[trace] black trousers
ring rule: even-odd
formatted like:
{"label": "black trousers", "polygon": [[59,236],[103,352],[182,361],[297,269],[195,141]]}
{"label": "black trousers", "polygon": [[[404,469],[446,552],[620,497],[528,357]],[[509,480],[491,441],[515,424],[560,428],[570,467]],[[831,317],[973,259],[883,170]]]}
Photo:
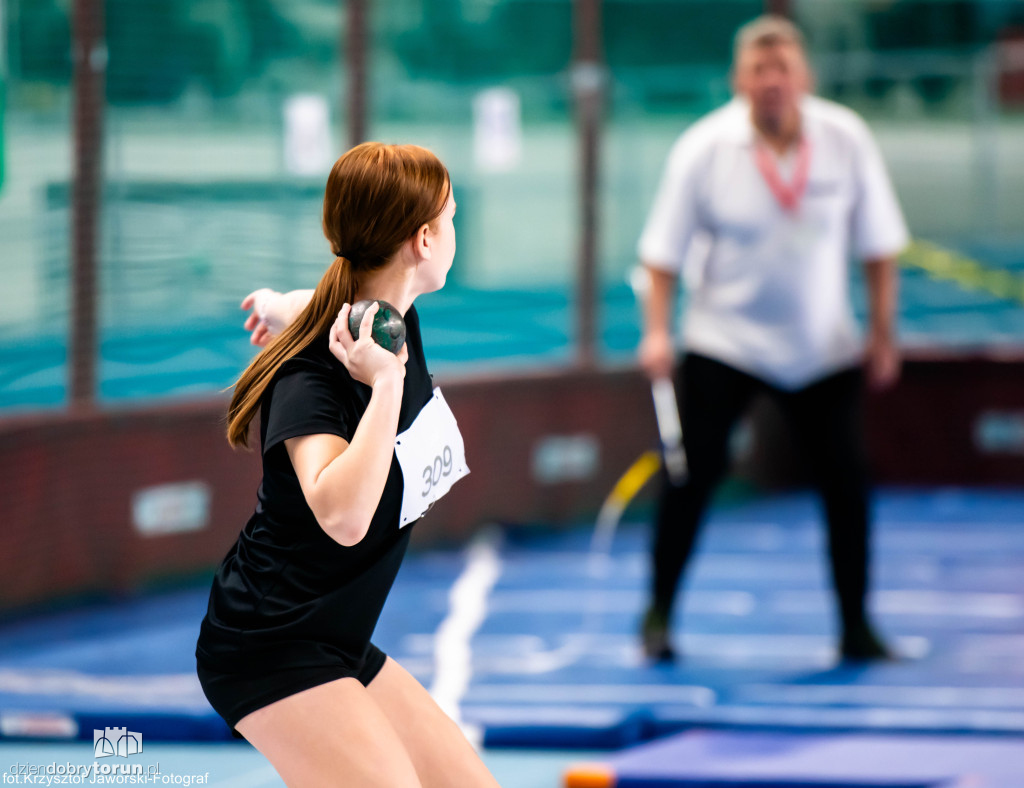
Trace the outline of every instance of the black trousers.
{"label": "black trousers", "polygon": [[681,576],[691,554],[705,510],[714,491],[728,470],[730,433],[756,394],[767,394],[779,405],[810,473],[812,483],[822,500],[828,525],[829,558],[844,632],[864,623],[868,574],[869,526],[868,503],[869,488],[862,434],[862,375],[859,368],[844,370],[797,391],[784,391],[718,361],[692,353],[685,356],[676,373],[685,448],[689,466],[689,477],[681,487],[672,486],[664,473],[653,547],[653,605],[666,616],[670,615]]}

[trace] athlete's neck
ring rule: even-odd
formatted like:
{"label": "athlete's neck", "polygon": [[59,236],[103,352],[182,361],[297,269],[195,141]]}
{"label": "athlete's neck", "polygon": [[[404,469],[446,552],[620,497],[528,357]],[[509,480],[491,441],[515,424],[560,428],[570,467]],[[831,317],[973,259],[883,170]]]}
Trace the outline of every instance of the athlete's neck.
{"label": "athlete's neck", "polygon": [[381,299],[389,302],[404,316],[419,293],[414,288],[414,279],[410,271],[394,261],[369,276],[362,282],[357,294],[357,300],[368,299]]}

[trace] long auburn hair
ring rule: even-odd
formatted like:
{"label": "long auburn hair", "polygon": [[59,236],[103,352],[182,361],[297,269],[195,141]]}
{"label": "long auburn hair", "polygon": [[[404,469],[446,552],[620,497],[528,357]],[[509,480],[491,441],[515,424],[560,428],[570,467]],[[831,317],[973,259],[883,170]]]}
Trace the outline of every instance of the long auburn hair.
{"label": "long auburn hair", "polygon": [[448,171],[434,154],[420,146],[367,142],[350,149],[335,162],[327,182],[323,206],[323,229],[335,258],[318,284],[308,305],[299,316],[261,351],[237,380],[228,411],[227,439],[232,446],[249,446],[249,428],[258,411],[263,394],[281,365],[328,331],[344,303],[352,303],[364,276],[385,266],[424,223],[433,228],[447,201],[451,188]]}

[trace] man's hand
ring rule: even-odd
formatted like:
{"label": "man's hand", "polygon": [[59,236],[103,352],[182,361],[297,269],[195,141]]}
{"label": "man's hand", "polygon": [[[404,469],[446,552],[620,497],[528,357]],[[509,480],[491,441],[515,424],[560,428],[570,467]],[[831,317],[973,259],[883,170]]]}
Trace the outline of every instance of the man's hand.
{"label": "man's hand", "polygon": [[900,351],[891,334],[886,333],[872,332],[869,336],[865,349],[865,369],[869,386],[876,390],[884,390],[894,385],[899,379],[901,368],[901,356]]}
{"label": "man's hand", "polygon": [[674,364],[674,349],[672,337],[667,331],[654,331],[645,333],[641,340],[638,350],[639,363],[649,379],[654,380],[661,378],[671,378]]}

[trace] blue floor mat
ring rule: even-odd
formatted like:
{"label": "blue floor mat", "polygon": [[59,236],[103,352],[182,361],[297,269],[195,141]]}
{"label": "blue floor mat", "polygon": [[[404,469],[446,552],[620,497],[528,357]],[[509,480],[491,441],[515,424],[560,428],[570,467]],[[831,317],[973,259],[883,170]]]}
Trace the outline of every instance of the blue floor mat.
{"label": "blue floor mat", "polygon": [[638,745],[599,764],[581,764],[569,768],[565,782],[567,788],[594,788],[594,774],[609,776],[615,788],[957,788],[1019,788],[1024,762],[1024,740],[992,737],[840,735],[703,731],[680,734],[658,742]]}
{"label": "blue floor mat", "polygon": [[[635,635],[647,584],[646,525],[624,524],[617,536],[606,567],[587,562],[590,528],[508,530],[497,553],[497,577],[486,598],[486,614],[470,641],[471,657],[458,700],[463,722],[480,727],[487,746],[620,747],[697,726],[733,729],[1004,734],[1024,732],[1024,492],[885,491],[878,499],[872,608],[883,631],[905,660],[863,667],[836,665],[831,597],[818,510],[809,495],[795,494],[715,511],[705,528],[677,617],[676,643],[684,658],[674,666],[645,665]],[[227,730],[209,708],[193,675],[193,649],[208,590],[205,586],[12,621],[0,628],[0,736],[92,735],[88,729],[125,724],[153,739],[207,740],[227,737]],[[451,588],[467,564],[464,551],[410,554],[381,619],[375,641],[429,687],[435,678],[437,631],[449,612]]]}

